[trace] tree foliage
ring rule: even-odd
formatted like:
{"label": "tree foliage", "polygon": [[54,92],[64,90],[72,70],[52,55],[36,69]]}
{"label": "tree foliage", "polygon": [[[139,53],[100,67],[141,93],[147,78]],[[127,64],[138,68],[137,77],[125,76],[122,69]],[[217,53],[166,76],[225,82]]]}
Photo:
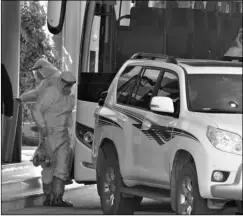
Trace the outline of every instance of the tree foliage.
{"label": "tree foliage", "polygon": [[[48,31],[46,25],[47,15],[45,10],[43,6],[37,1],[23,1],[20,3],[21,15],[21,19],[20,42],[20,94],[26,91],[33,89],[35,86],[35,80],[31,71],[29,70],[39,58],[44,57],[55,66],[60,69],[62,64],[60,55],[55,49],[55,45],[51,35]],[[31,105],[24,105],[24,121],[31,121],[30,113],[29,109]]]}

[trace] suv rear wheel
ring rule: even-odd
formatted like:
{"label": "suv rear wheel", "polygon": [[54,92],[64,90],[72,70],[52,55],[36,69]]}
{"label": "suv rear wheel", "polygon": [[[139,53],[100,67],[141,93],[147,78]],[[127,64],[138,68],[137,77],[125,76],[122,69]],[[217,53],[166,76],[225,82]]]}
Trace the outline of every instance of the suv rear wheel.
{"label": "suv rear wheel", "polygon": [[181,171],[178,176],[176,187],[177,199],[177,204],[176,213],[181,215],[184,214],[192,215],[197,214],[217,214],[217,210],[212,210],[207,207],[207,201],[200,196],[196,169],[194,163],[190,162],[190,163],[184,165]]}
{"label": "suv rear wheel", "polygon": [[100,197],[102,210],[104,214],[134,214],[135,211],[139,206],[143,198],[135,196],[131,198],[124,197],[120,191],[124,184],[121,177],[117,154],[115,150],[109,146],[109,148],[106,148],[105,157],[101,157],[99,163],[100,161],[100,174],[99,181],[97,182],[100,192]]}

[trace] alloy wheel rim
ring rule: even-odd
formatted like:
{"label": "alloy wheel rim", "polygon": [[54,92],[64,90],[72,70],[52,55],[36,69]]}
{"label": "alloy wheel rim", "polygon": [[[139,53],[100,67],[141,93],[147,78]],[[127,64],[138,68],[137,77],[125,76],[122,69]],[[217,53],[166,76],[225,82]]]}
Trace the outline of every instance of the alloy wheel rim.
{"label": "alloy wheel rim", "polygon": [[114,205],[115,193],[115,173],[113,168],[109,167],[108,167],[107,171],[106,171],[104,187],[105,201],[106,205],[110,207],[112,207]]}
{"label": "alloy wheel rim", "polygon": [[179,214],[186,215],[190,215],[192,214],[193,206],[194,197],[193,196],[193,187],[191,178],[187,176],[188,177],[185,177],[181,183],[180,187],[179,198]]}

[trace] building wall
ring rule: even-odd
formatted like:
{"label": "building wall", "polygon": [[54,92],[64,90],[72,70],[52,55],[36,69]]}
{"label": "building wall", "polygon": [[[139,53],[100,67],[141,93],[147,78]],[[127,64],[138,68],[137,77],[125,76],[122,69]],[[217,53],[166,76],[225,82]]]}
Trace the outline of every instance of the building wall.
{"label": "building wall", "polygon": [[4,63],[5,66],[9,75],[12,85],[13,93],[14,97],[18,97],[19,95],[19,74],[20,62],[19,58],[20,54],[20,1],[1,1],[1,63]]}

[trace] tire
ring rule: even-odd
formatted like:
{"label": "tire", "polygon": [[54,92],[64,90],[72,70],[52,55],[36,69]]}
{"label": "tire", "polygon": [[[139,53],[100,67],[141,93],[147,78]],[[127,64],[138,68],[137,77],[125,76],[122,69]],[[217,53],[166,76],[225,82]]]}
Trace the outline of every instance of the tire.
{"label": "tire", "polygon": [[101,148],[99,148],[97,161],[96,170],[96,174],[97,190],[99,197],[100,195],[100,189],[101,187],[100,182],[101,184],[100,178],[101,168],[100,168],[102,163],[104,163],[105,159],[103,151]]}
{"label": "tire", "polygon": [[130,198],[124,197],[120,191],[124,184],[120,173],[120,169],[116,152],[113,148],[109,148],[109,150],[106,149],[105,156],[107,157],[101,157],[99,163],[100,161],[100,174],[98,180],[97,185],[100,195],[101,207],[104,214],[114,214],[118,215],[123,214],[123,215],[134,214],[135,211],[139,206],[142,200],[142,197],[134,197]]}
{"label": "tire", "polygon": [[134,196],[133,201],[132,200],[134,207],[134,209],[135,211],[139,209],[140,206],[143,199],[143,197],[138,196]]}
{"label": "tire", "polygon": [[[178,176],[176,187],[176,213],[179,214],[190,214],[195,215],[200,214],[202,215],[217,214],[217,210],[212,210],[207,207],[207,200],[202,198],[200,195],[199,189],[198,182],[197,174],[195,166],[193,163],[189,163],[184,165],[181,171]],[[183,194],[183,188],[189,193],[187,194],[191,194],[191,196],[186,196],[188,197],[188,201],[191,207],[188,206],[188,210],[186,213],[186,208],[183,208],[183,206],[181,203],[185,200],[185,196]],[[187,184],[187,187],[183,187],[183,184]],[[193,199],[190,198],[193,197]]]}
{"label": "tire", "polygon": [[41,164],[39,162],[39,157],[38,156],[34,156],[33,159],[33,164],[36,168],[37,167]]}
{"label": "tire", "polygon": [[238,213],[237,211],[236,215],[242,215],[243,214],[242,205],[243,207],[243,202],[241,201],[236,201],[236,204],[238,208]]}

